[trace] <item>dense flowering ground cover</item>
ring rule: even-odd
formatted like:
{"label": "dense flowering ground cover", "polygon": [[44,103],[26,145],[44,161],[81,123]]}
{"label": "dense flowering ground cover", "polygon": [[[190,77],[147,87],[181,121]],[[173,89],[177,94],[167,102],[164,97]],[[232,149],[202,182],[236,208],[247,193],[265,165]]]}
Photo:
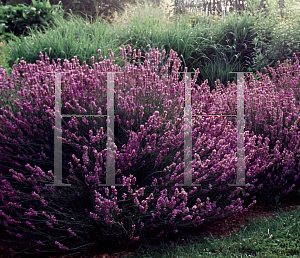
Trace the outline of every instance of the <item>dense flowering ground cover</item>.
{"label": "dense flowering ground cover", "polygon": [[[269,74],[263,75],[258,73],[258,81],[251,75],[246,75],[245,92],[245,145],[246,185],[244,194],[241,187],[229,188],[228,183],[235,183],[236,173],[236,123],[235,119],[213,116],[195,118],[192,125],[193,169],[193,181],[202,187],[180,187],[184,177],[184,81],[178,81],[178,72],[181,62],[174,51],[170,51],[166,65],[160,65],[166,53],[151,48],[145,56],[144,65],[127,64],[127,57],[131,56],[139,62],[141,52],[128,46],[120,49],[126,70],[114,64],[114,55],[110,49],[110,59],[104,61],[99,48],[99,63],[92,57],[93,69],[86,65],[80,66],[76,57],[61,64],[59,58],[57,64],[41,54],[36,64],[27,64],[24,60],[14,67],[11,79],[4,69],[0,68],[1,101],[0,116],[0,158],[1,180],[0,190],[1,204],[1,227],[5,233],[1,235],[1,240],[8,245],[19,243],[19,250],[9,250],[17,255],[38,255],[64,251],[72,253],[85,250],[95,245],[104,245],[134,241],[181,232],[186,229],[236,213],[242,213],[257,202],[279,198],[295,193],[299,187],[300,163],[300,113],[299,109],[300,91],[300,68],[298,58],[294,55],[295,63],[280,64],[277,70],[268,67]],[[55,71],[69,72],[62,74],[62,114],[106,114],[106,102],[107,72],[123,72],[115,74],[115,103],[116,127],[115,131],[116,183],[124,186],[98,187],[98,183],[105,183],[106,153],[106,121],[92,117],[74,118],[65,118],[62,124],[63,138],[63,175],[72,186],[63,188],[44,186],[53,179],[54,119],[54,95]],[[210,91],[207,81],[200,85],[196,85],[198,70],[191,81],[193,114],[236,114],[237,86],[234,82],[225,87],[216,81],[216,90]],[[19,96],[10,107],[6,101],[15,90]]]}

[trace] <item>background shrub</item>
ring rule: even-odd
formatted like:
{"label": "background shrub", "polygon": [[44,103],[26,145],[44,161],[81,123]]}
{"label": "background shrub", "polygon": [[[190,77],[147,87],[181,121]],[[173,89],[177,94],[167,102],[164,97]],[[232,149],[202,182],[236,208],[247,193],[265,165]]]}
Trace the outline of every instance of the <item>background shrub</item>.
{"label": "background shrub", "polygon": [[[101,48],[105,51],[110,47],[116,54],[116,63],[124,68],[123,63],[119,56],[118,49],[124,44],[129,44],[134,48],[142,49],[141,63],[143,63],[145,54],[150,48],[158,47],[160,51],[166,50],[167,56],[171,49],[177,52],[182,64],[179,70],[182,74],[184,67],[188,67],[188,72],[195,72],[195,67],[199,68],[200,72],[196,83],[199,85],[207,79],[212,90],[215,86],[214,82],[219,79],[222,84],[226,86],[228,81],[236,81],[234,71],[264,72],[263,68],[269,65],[275,69],[277,60],[283,61],[292,58],[292,53],[298,54],[297,23],[292,20],[297,17],[293,6],[286,5],[286,19],[292,22],[291,26],[286,23],[279,25],[281,19],[275,9],[270,5],[268,18],[260,11],[247,11],[239,16],[232,12],[221,18],[217,16],[195,16],[195,23],[191,25],[192,14],[181,17],[180,15],[172,14],[168,6],[164,9],[158,8],[149,1],[127,4],[123,11],[112,16],[113,23],[106,18],[106,24],[101,16],[96,19],[90,20],[72,17],[66,13],[69,23],[56,18],[58,25],[56,31],[50,30],[42,35],[36,31],[34,37],[28,37],[7,44],[9,49],[7,56],[9,65],[9,74],[15,61],[23,59],[27,62],[33,63],[37,60],[39,51],[41,51],[52,59],[63,58],[70,60],[76,55],[82,65],[84,60],[92,68],[89,57],[97,54],[96,49]],[[293,37],[289,39],[282,38],[281,33],[288,30]],[[84,34],[83,38],[78,39],[78,45],[73,43],[73,39],[78,34]],[[105,42],[101,38],[101,33],[104,33]],[[65,37],[67,30],[70,35]],[[286,51],[282,52],[283,46]]]}
{"label": "background shrub", "polygon": [[9,38],[10,37],[14,38],[19,37],[22,35],[28,36],[28,27],[41,28],[46,29],[43,27],[52,26],[54,21],[54,17],[60,15],[61,11],[59,11],[59,5],[50,6],[49,1],[37,2],[33,1],[31,6],[26,6],[22,4],[15,6],[7,5],[0,8],[1,12],[0,16],[1,24],[1,34]]}
{"label": "background shrub", "polygon": [[[68,18],[67,14],[73,14],[82,18],[87,18],[90,22],[94,17],[94,19],[98,16],[100,16],[107,21],[111,21],[111,19],[115,13],[115,12],[119,13],[123,12],[125,7],[127,3],[136,3],[135,1],[129,0],[122,1],[110,0],[111,1],[103,0],[93,0],[79,1],[61,0],[63,1],[55,0],[50,0],[50,5],[56,5],[61,4],[64,11],[65,11],[64,18]],[[6,4],[9,5],[15,6],[19,4],[31,5],[34,2],[30,0],[8,0]]]}

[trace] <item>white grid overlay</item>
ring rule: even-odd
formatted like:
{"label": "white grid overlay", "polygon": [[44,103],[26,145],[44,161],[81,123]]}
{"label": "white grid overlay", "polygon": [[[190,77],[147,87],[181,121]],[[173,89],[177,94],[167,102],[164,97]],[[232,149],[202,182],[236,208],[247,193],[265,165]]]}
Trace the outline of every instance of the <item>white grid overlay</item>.
{"label": "white grid overlay", "polygon": [[[66,184],[62,182],[62,142],[61,119],[63,117],[70,117],[74,116],[79,117],[91,116],[98,117],[103,117],[107,116],[107,139],[106,180],[106,184],[99,184],[99,186],[123,186],[123,184],[115,184],[115,166],[114,143],[114,73],[123,73],[121,72],[107,72],[107,115],[61,115],[61,72],[55,72],[55,120],[54,143],[54,182],[50,184],[46,184],[46,186],[71,186],[71,184]],[[245,186],[245,161],[244,138],[244,127],[245,123],[244,116],[244,72],[236,72],[237,74],[237,127],[237,177],[236,184],[227,184],[230,186]],[[191,100],[191,87],[190,83],[191,77],[191,72],[185,73],[185,101],[184,114],[185,118],[184,137],[184,184],[177,184],[180,186],[201,186],[201,184],[192,184],[192,150],[191,127],[192,123]],[[193,116],[232,116],[230,115],[203,115],[202,114]]]}

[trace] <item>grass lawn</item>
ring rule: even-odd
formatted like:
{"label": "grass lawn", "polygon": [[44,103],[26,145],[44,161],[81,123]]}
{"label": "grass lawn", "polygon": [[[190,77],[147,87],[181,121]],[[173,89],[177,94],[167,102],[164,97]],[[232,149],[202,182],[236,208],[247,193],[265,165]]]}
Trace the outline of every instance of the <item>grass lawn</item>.
{"label": "grass lawn", "polygon": [[173,240],[168,239],[153,244],[137,246],[133,248],[124,248],[101,254],[96,251],[92,252],[86,256],[52,256],[52,258],[62,257],[67,258],[93,257],[114,258],[118,257],[129,258],[174,258],[205,257],[263,257],[267,258],[272,257],[300,257],[300,242],[299,238],[300,220],[300,197],[283,204],[280,204],[276,207],[265,207],[257,206],[252,208],[244,214],[231,217],[222,221],[215,222],[209,225],[203,226],[196,233],[183,235]]}
{"label": "grass lawn", "polygon": [[299,238],[300,220],[300,208],[299,203],[294,206],[286,205],[281,209],[275,211],[271,209],[262,209],[256,208],[248,214],[243,215],[211,225],[201,237],[188,238],[181,241],[166,243],[136,252],[132,253],[132,256],[128,255],[124,257],[133,257],[136,258],[141,257],[154,258],[165,257],[163,258],[176,257],[246,257],[300,257],[300,242]]}

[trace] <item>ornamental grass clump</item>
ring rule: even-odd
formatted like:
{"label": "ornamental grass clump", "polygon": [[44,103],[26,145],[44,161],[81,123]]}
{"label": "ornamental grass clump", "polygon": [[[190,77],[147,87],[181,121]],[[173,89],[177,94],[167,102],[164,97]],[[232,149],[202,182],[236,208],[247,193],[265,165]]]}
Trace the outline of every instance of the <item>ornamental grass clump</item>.
{"label": "ornamental grass clump", "polygon": [[[92,56],[92,70],[85,64],[81,67],[76,57],[61,64],[60,59],[50,64],[49,57],[41,55],[37,64],[28,64],[24,61],[14,65],[11,78],[0,67],[1,96],[0,160],[1,178],[1,222],[0,227],[7,233],[0,235],[7,248],[18,247],[11,253],[34,255],[42,254],[47,255],[59,252],[78,253],[97,247],[103,250],[117,244],[125,244],[184,231],[223,217],[245,211],[256,203],[256,194],[262,183],[256,179],[265,172],[262,168],[271,158],[268,152],[269,141],[255,143],[256,135],[246,130],[245,137],[246,166],[254,170],[246,179],[247,186],[244,198],[240,187],[229,188],[227,183],[235,183],[236,173],[236,121],[230,118],[213,116],[209,117],[198,116],[193,120],[192,133],[193,167],[192,180],[201,186],[178,186],[184,183],[184,110],[185,81],[179,81],[178,71],[181,62],[174,50],[170,51],[166,64],[159,68],[159,64],[165,59],[165,51],[161,54],[156,48],[145,54],[144,65],[127,64],[127,56],[140,63],[141,53],[128,45],[127,49],[123,46],[120,50],[125,70],[114,64],[114,55],[110,49],[110,59],[97,62]],[[62,102],[61,114],[107,114],[107,72],[119,72],[114,74],[115,106],[115,171],[116,183],[124,186],[103,187],[98,185],[106,183],[106,151],[107,127],[105,117],[62,117],[62,158],[63,178],[72,186],[64,187],[44,186],[53,181],[54,157],[54,98],[55,72],[61,72]],[[237,86],[234,82],[225,87],[216,82],[216,90],[210,92],[207,80],[200,86],[196,84],[198,69],[191,82],[193,114],[236,114]],[[17,91],[19,97],[9,103],[10,94]],[[252,92],[253,81],[250,88],[246,85],[245,92]],[[99,48],[99,60],[103,59]],[[259,90],[255,94],[261,98]],[[276,155],[281,155],[275,147]],[[290,186],[288,181],[284,186]]]}

